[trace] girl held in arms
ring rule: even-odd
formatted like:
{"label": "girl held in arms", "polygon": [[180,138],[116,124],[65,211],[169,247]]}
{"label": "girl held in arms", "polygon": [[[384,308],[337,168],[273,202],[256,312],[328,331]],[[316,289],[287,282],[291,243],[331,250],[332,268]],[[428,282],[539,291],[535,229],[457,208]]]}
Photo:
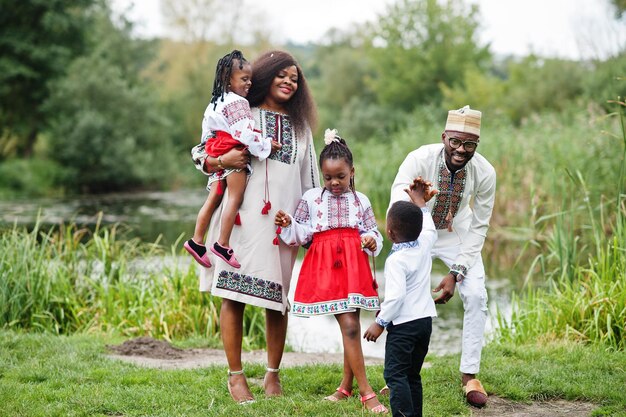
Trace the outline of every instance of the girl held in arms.
{"label": "girl held in arms", "polygon": [[193,237],[184,243],[184,248],[204,267],[211,267],[206,246],[202,243],[215,209],[221,203],[225,187],[229,187],[226,206],[222,212],[219,239],[209,248],[212,252],[233,267],[239,269],[240,265],[229,242],[231,233],[235,224],[239,224],[238,211],[243,199],[247,177],[251,172],[251,168],[243,169],[224,169],[220,157],[233,148],[246,148],[250,154],[262,161],[274,151],[280,149],[280,144],[268,138],[262,138],[260,131],[254,128],[255,122],[248,102],[245,98],[252,84],[252,67],[239,50],[235,50],[220,59],[217,65],[211,100],[204,114],[202,125],[202,141],[205,145],[206,155],[217,158],[220,170],[210,175],[209,183],[209,194],[198,215]]}

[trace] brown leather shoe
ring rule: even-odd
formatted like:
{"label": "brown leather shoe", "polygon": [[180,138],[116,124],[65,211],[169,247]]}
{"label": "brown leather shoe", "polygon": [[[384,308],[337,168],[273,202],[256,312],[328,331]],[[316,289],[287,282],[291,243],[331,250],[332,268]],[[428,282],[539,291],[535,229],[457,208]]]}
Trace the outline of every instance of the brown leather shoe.
{"label": "brown leather shoe", "polygon": [[488,396],[481,383],[478,379],[473,379],[468,381],[464,388],[466,399],[469,404],[475,407],[481,408],[485,406],[487,403]]}

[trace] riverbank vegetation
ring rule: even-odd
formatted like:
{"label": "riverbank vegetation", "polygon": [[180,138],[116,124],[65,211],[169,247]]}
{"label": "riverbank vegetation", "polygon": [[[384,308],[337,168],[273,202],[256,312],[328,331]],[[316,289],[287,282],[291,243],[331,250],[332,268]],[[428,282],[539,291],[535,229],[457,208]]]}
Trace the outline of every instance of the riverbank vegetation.
{"label": "riverbank vegetation", "polygon": [[[36,226],[32,231],[16,228],[0,233],[0,328],[59,334],[86,333],[100,333],[131,337],[145,335],[167,339],[204,338],[210,346],[219,344],[218,312],[221,304],[220,299],[197,291],[197,266],[178,256],[180,244],[174,244],[169,250],[158,243],[146,243],[134,238],[124,237],[124,227],[96,227],[94,231],[69,225],[42,231]],[[257,309],[247,309],[245,317],[244,347],[250,349],[264,345],[264,316]]]}

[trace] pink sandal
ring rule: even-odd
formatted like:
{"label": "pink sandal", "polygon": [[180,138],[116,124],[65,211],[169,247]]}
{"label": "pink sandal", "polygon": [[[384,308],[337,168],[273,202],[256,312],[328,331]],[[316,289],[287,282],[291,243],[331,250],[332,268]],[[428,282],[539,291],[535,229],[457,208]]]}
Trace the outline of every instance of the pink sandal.
{"label": "pink sandal", "polygon": [[348,391],[340,386],[335,390],[346,397],[344,398],[338,398],[333,395],[330,395],[326,397],[324,397],[324,401],[325,400],[333,402],[337,402],[348,398],[352,396],[352,392]]}
{"label": "pink sandal", "polygon": [[[387,414],[389,410],[382,404],[380,404],[370,409],[367,410],[369,411],[376,414]],[[369,400],[375,398],[376,398],[377,394],[375,392],[371,392],[371,393],[364,396],[361,396],[360,400],[365,408],[367,408],[366,407],[365,403]]]}

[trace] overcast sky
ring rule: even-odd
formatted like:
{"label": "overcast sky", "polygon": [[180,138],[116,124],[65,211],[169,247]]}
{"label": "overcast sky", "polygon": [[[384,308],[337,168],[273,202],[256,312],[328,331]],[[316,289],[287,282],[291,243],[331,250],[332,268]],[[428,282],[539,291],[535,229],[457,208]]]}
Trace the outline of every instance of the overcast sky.
{"label": "overcast sky", "polygon": [[[489,42],[494,53],[524,55],[533,52],[545,56],[573,58],[603,57],[616,51],[618,47],[626,45],[626,21],[616,22],[609,19],[610,11],[607,0],[463,0],[469,3],[478,4],[482,15],[480,38],[485,43]],[[244,0],[244,4],[252,10],[263,15],[272,29],[272,35],[276,39],[286,39],[299,43],[321,40],[329,28],[344,28],[352,24],[375,19],[393,0],[315,0],[286,2],[282,0]],[[113,0],[114,9],[119,11],[133,3],[131,18],[137,25],[138,33],[145,36],[159,36],[167,33],[161,14],[158,0]]]}

